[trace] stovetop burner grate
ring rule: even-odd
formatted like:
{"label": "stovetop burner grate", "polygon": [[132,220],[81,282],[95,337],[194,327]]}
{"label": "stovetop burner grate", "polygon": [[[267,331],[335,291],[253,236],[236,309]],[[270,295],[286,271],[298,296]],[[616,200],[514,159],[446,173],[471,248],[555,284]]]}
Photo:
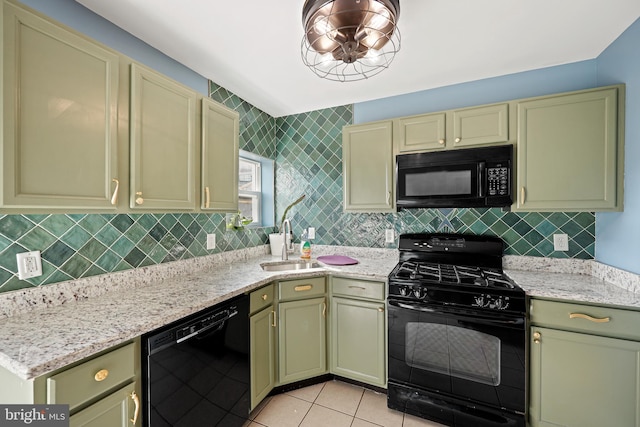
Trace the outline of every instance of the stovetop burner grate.
{"label": "stovetop burner grate", "polygon": [[464,266],[424,262],[406,261],[400,264],[395,274],[396,278],[414,280],[418,282],[424,281],[429,282],[435,282],[443,284],[456,284],[471,285],[490,288],[501,288],[514,289],[515,286],[501,271],[497,270],[472,266]]}

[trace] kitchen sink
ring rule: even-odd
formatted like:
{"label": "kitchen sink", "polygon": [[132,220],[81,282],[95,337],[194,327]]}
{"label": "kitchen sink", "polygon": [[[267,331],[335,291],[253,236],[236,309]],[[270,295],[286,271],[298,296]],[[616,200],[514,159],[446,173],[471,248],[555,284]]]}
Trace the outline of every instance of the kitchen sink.
{"label": "kitchen sink", "polygon": [[261,268],[265,271],[278,271],[299,270],[303,270],[322,267],[319,263],[314,261],[296,260],[290,260],[288,261],[277,261],[264,263],[260,264]]}

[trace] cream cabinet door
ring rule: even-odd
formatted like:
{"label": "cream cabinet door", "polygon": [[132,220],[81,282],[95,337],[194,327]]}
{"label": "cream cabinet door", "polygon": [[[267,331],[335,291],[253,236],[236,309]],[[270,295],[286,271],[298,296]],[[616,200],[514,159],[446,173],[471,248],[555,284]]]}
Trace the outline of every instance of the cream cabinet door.
{"label": "cream cabinet door", "polygon": [[360,125],[346,126],[343,130],[343,163],[344,211],[349,212],[394,212],[394,187],[393,128],[391,120]]}
{"label": "cream cabinet door", "polygon": [[530,423],[532,427],[588,427],[617,426],[640,427],[640,346],[639,342],[537,327],[531,327],[530,397]]}
{"label": "cream cabinet door", "polygon": [[3,2],[3,118],[1,192],[0,205],[7,208],[86,209],[113,210],[117,202],[117,129],[119,66],[118,55],[82,37],[64,29],[16,5]]}
{"label": "cream cabinet door", "polygon": [[406,117],[395,120],[396,128],[396,134],[395,138],[397,142],[398,152],[425,151],[441,150],[447,148],[446,133],[446,114],[443,112]]}
{"label": "cream cabinet door", "polygon": [[212,210],[234,212],[238,210],[238,196],[239,116],[238,112],[229,109],[207,98],[202,98],[202,181],[201,209],[206,210]]}
{"label": "cream cabinet door", "polygon": [[622,206],[622,187],[618,168],[623,168],[618,125],[618,115],[623,114],[618,103],[618,88],[615,87],[547,97],[518,103],[517,176],[517,201],[513,210],[524,211],[597,211],[620,210]]}
{"label": "cream cabinet door", "polygon": [[195,186],[196,180],[195,167],[196,131],[196,92],[185,87],[152,70],[137,64],[131,65],[130,137],[131,163],[130,186],[130,207],[134,209],[166,209],[195,210]]}
{"label": "cream cabinet door", "polygon": [[509,105],[506,103],[502,104],[460,109],[452,111],[453,121],[453,147],[467,147],[471,146],[501,143],[509,141]]}

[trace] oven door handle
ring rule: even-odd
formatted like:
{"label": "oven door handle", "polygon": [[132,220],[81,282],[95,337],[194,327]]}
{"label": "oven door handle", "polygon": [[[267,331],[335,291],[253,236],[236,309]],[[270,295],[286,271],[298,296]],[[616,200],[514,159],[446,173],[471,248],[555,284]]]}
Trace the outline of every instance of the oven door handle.
{"label": "oven door handle", "polygon": [[482,315],[470,315],[469,313],[454,309],[450,307],[444,308],[440,306],[434,307],[423,304],[411,304],[394,300],[388,300],[389,305],[410,310],[431,313],[438,315],[452,315],[459,319],[471,321],[482,324],[489,325],[512,327],[519,327],[525,325],[525,318],[524,314],[519,316],[518,315],[514,316],[512,315],[507,318],[499,318]]}

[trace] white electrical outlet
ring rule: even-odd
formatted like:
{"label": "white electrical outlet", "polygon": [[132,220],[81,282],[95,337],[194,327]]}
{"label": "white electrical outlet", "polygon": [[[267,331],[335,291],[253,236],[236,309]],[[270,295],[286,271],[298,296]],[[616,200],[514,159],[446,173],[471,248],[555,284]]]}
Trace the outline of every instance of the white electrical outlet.
{"label": "white electrical outlet", "polygon": [[554,234],[553,236],[554,246],[554,250],[557,251],[567,251],[569,250],[568,239],[568,235],[566,234]]}
{"label": "white electrical outlet", "polygon": [[31,251],[33,252],[28,252],[16,254],[17,265],[18,269],[18,276],[20,280],[29,279],[27,278],[37,277],[42,275],[42,270],[41,255],[40,251]]}
{"label": "white electrical outlet", "polygon": [[308,227],[308,239],[311,240],[315,239],[316,238],[315,233],[315,227]]}
{"label": "white electrical outlet", "polygon": [[207,250],[211,250],[216,248],[216,235],[214,234],[207,234],[206,247]]}
{"label": "white electrical outlet", "polygon": [[385,243],[394,243],[395,239],[395,233],[393,229],[386,229],[385,232]]}

